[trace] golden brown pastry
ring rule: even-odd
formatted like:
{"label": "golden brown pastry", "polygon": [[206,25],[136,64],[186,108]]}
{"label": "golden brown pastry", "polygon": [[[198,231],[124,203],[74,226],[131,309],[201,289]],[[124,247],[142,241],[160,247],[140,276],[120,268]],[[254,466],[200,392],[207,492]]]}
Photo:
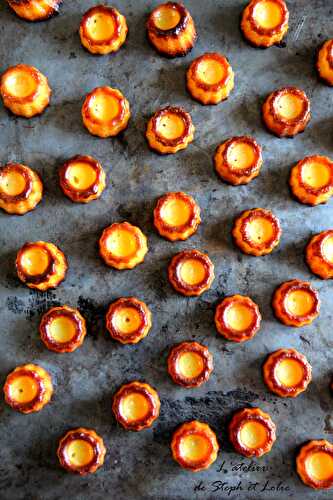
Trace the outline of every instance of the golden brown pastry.
{"label": "golden brown pastry", "polygon": [[309,156],[300,161],[292,168],[289,181],[290,187],[295,198],[301,203],[313,206],[327,202],[333,194],[333,163],[329,158],[324,156],[315,155],[313,156]]}
{"label": "golden brown pastry", "polygon": [[131,115],[128,101],[119,90],[107,86],[96,88],[86,96],[82,109],[82,117],[84,125],[91,134],[104,138],[115,136],[126,128]]}
{"label": "golden brown pastry", "polygon": [[42,74],[37,68],[23,64],[20,64],[9,68],[2,74],[0,82],[0,92],[4,106],[10,110],[13,114],[29,118],[41,114],[50,103],[51,90],[49,86],[47,77]]}
{"label": "golden brown pastry", "polygon": [[268,130],[275,135],[279,137],[293,137],[299,133],[304,131],[311,118],[310,107],[310,102],[304,91],[296,87],[284,87],[275,91],[268,96],[263,104],[262,113],[263,120]]}
{"label": "golden brown pastry", "polygon": [[17,15],[23,19],[29,21],[38,21],[45,20],[58,13],[63,0],[7,0],[7,2]]}
{"label": "golden brown pastry", "polygon": [[319,77],[329,86],[333,86],[333,39],[329,39],[323,43],[317,55],[316,67],[318,72]]}
{"label": "golden brown pastry", "polygon": [[213,369],[213,358],[207,347],[197,342],[183,342],[174,346],[173,346],[169,353],[167,362],[169,375],[175,383],[183,387],[188,388],[198,387],[207,382]]}
{"label": "golden brown pastry", "polygon": [[196,420],[184,423],[177,428],[173,435],[171,443],[171,448],[173,459],[178,462],[181,467],[192,472],[198,472],[207,469],[215,462],[219,448],[218,442],[215,434],[208,424],[200,422]]}
{"label": "golden brown pastry", "polygon": [[57,451],[57,455],[61,466],[69,472],[78,474],[81,476],[96,472],[97,469],[103,465],[106,452],[103,440],[94,430],[80,427],[69,431],[60,439]]}
{"label": "golden brown pastry", "polygon": [[306,256],[306,261],[311,271],[323,279],[333,279],[333,230],[326,230],[312,237],[306,248],[305,254]]}
{"label": "golden brown pastry", "polygon": [[269,414],[264,412],[258,408],[244,408],[234,414],[229,425],[229,439],[237,452],[247,457],[259,457],[269,452],[271,449],[276,439],[276,427]]}
{"label": "golden brown pastry", "polygon": [[279,243],[282,232],[278,218],[269,210],[260,208],[256,208],[242,212],[240,216],[235,219],[232,231],[232,235],[235,243],[240,249],[244,253],[256,256],[266,255],[272,252],[273,250]]}
{"label": "golden brown pastry", "polygon": [[198,296],[210,288],[215,276],[214,275],[214,266],[209,257],[205,254],[197,250],[185,250],[175,255],[170,262],[168,269],[168,277],[171,284],[176,291],[185,296]]}
{"label": "golden brown pastry", "polygon": [[256,141],[254,138],[247,136],[240,136],[238,137],[232,137],[217,147],[214,157],[214,163],[216,171],[223,180],[233,185],[247,184],[253,179],[259,175],[263,160],[262,159],[262,148]]}
{"label": "golden brown pastry", "polygon": [[225,298],[218,304],[215,313],[215,323],[218,333],[225,337],[227,339],[236,342],[243,342],[251,339],[259,330],[261,322],[261,316],[258,305],[249,297],[238,295],[235,295]]}
{"label": "golden brown pastry", "polygon": [[315,489],[328,489],[333,487],[333,444],[326,440],[312,440],[300,447],[296,460],[297,473],[305,485]]}
{"label": "golden brown pastry", "polygon": [[148,251],[147,242],[147,238],[138,227],[134,226],[127,222],[120,223],[115,223],[105,228],[99,241],[99,249],[100,255],[104,261],[109,266],[120,270],[125,269],[131,269],[144,261],[145,256]]}
{"label": "golden brown pastry", "polygon": [[72,352],[82,345],[83,342],[86,335],[86,324],[85,320],[78,310],[65,305],[64,306],[54,307],[48,310],[42,317],[39,327],[40,336],[42,341],[49,350],[59,353]]}
{"label": "golden brown pastry", "polygon": [[30,288],[37,289],[41,291],[45,291],[51,288],[56,288],[65,278],[68,267],[67,260],[62,251],[54,244],[42,241],[25,243],[17,253],[16,262],[16,268],[19,279]]}
{"label": "golden brown pastry", "polygon": [[187,72],[187,89],[193,98],[205,105],[212,104],[217,104],[223,100],[227,99],[234,86],[234,73],[226,57],[218,53],[206,53],[195,59],[191,64]]}
{"label": "golden brown pastry", "polygon": [[161,197],[158,201],[154,210],[154,224],[160,235],[171,241],[186,240],[196,232],[198,227],[201,222],[200,213],[200,208],[194,199],[189,195],[183,192],[170,192]]}
{"label": "golden brown pastry", "polygon": [[145,303],[133,297],[127,297],[118,299],[110,305],[106,314],[106,327],[113,339],[125,344],[136,344],[148,335],[152,325],[152,316],[149,309]]}
{"label": "golden brown pastry", "polygon": [[281,42],[288,30],[289,12],[286,4],[284,0],[251,0],[244,10],[242,15],[241,24],[241,29],[244,36],[249,43],[256,47],[268,48],[273,45]]}
{"label": "golden brown pastry", "polygon": [[118,51],[120,47],[124,44],[128,31],[126,19],[117,9],[104,5],[98,5],[89,9],[84,15],[81,21],[79,31],[82,45],[91,53],[103,55]]}
{"label": "golden brown pastry", "polygon": [[263,375],[264,381],[268,388],[274,393],[282,397],[295,397],[306,390],[312,378],[312,368],[305,356],[294,349],[279,349],[268,356],[263,366]]}
{"label": "golden brown pastry", "polygon": [[0,208],[10,214],[15,214],[22,215],[34,209],[41,200],[43,193],[43,184],[38,174],[28,166],[16,163],[8,163],[8,164],[0,168]]}
{"label": "golden brown pastry", "polygon": [[59,170],[59,178],[61,188],[65,195],[74,202],[83,203],[88,203],[100,197],[105,187],[105,173],[101,165],[97,160],[90,156],[76,155],[64,163]]}
{"label": "golden brown pastry", "polygon": [[147,35],[150,42],[159,53],[170,58],[181,56],[185,56],[193,47],[196,41],[197,36],[194,22],[189,12],[183,4],[175,2],[169,2],[158,5],[151,13],[147,22]]}
{"label": "golden brown pastry", "polygon": [[190,114],[186,112],[183,108],[177,107],[171,107],[169,106],[156,112],[147,124],[146,137],[150,148],[155,151],[161,154],[168,154],[175,153],[186,148],[193,141],[195,129]]}
{"label": "golden brown pastry", "polygon": [[127,430],[136,431],[140,431],[151,426],[156,419],[158,418],[160,410],[160,400],[158,394],[150,385],[136,381],[134,381],[121,387],[114,396],[112,408],[116,420]]}
{"label": "golden brown pastry", "polygon": [[27,364],[18,367],[7,376],[4,388],[4,394],[6,403],[16,410],[22,413],[27,414],[40,411],[51,399],[53,392],[52,380],[50,375],[46,370],[39,366],[34,364]]}
{"label": "golden brown pastry", "polygon": [[275,315],[281,322],[288,326],[300,327],[312,323],[319,314],[320,308],[320,302],[319,295],[316,289],[312,287],[310,283],[295,279],[279,285],[274,294],[272,304]]}

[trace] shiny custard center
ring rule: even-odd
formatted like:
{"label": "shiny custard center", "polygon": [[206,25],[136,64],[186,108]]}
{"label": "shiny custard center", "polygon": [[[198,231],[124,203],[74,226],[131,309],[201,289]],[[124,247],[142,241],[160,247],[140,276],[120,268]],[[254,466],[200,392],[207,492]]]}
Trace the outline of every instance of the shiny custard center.
{"label": "shiny custard center", "polygon": [[54,318],[50,324],[49,329],[49,333],[53,340],[60,343],[64,343],[68,342],[75,336],[76,332],[76,326],[75,322],[66,316],[61,316]]}
{"label": "shiny custard center", "polygon": [[191,210],[188,203],[181,199],[170,199],[163,204],[161,211],[161,217],[165,223],[171,226],[175,226],[177,227],[186,224],[189,220],[191,216]]}
{"label": "shiny custard center", "polygon": [[48,252],[44,249],[39,247],[32,247],[32,248],[25,250],[21,258],[21,265],[27,274],[34,276],[40,275],[44,273],[47,269],[49,264],[49,256]]}
{"label": "shiny custard center", "polygon": [[109,252],[117,257],[127,257],[136,253],[137,249],[137,241],[135,235],[129,231],[122,229],[113,230],[107,240],[107,249]]}
{"label": "shiny custard center", "polygon": [[226,312],[226,320],[227,326],[231,327],[233,330],[240,331],[244,331],[248,329],[253,322],[253,313],[251,309],[242,304],[234,304],[229,306]]}
{"label": "shiny custard center", "polygon": [[329,236],[325,238],[325,239],[322,246],[322,252],[324,256],[329,262],[333,264],[333,236]]}
{"label": "shiny custard center", "polygon": [[115,311],[112,322],[113,322],[115,328],[122,333],[127,334],[131,334],[139,329],[142,323],[141,317],[139,313],[135,308],[131,307],[123,307]]}
{"label": "shiny custard center", "polygon": [[156,125],[156,129],[157,133],[168,140],[172,140],[180,138],[184,134],[185,128],[184,120],[176,114],[172,113],[169,113],[164,115],[159,118]]}
{"label": "shiny custard center", "polygon": [[180,453],[183,458],[191,461],[196,462],[201,460],[205,458],[209,453],[211,448],[208,439],[200,435],[196,434],[192,434],[182,438],[180,444]]}
{"label": "shiny custard center", "polygon": [[266,29],[273,29],[277,27],[281,23],[282,19],[282,14],[281,10],[279,6],[275,1],[269,0],[263,0],[257,4],[254,10],[254,18],[257,23],[262,27]]}
{"label": "shiny custard center", "polygon": [[324,481],[332,478],[333,474],[333,459],[331,455],[327,453],[319,451],[312,454],[310,456],[306,461],[306,469],[309,475],[315,479],[320,481]]}
{"label": "shiny custard center", "polygon": [[254,421],[246,422],[242,427],[240,431],[240,442],[248,448],[253,449],[259,448],[263,446],[267,440],[267,431],[266,427],[262,424]]}
{"label": "shiny custard center", "polygon": [[246,231],[248,238],[256,244],[264,244],[271,240],[274,234],[274,231],[272,223],[264,217],[257,217],[247,223],[246,227]]}
{"label": "shiny custard center", "polygon": [[74,189],[83,190],[90,188],[94,184],[96,180],[97,175],[96,171],[90,164],[82,162],[77,163],[73,164],[68,167],[66,173],[66,178],[68,182]]}
{"label": "shiny custard center", "polygon": [[129,395],[122,399],[121,404],[121,413],[126,420],[131,421],[136,421],[145,418],[149,411],[149,404],[146,397],[141,394],[137,393],[129,394]]}
{"label": "shiny custard center", "polygon": [[115,29],[114,20],[112,16],[104,13],[98,13],[89,17],[87,21],[86,28],[90,36],[93,40],[100,41],[111,39],[114,34]]}
{"label": "shiny custard center", "polygon": [[300,116],[303,110],[303,100],[297,95],[290,93],[284,93],[277,99],[276,104],[276,110],[279,115],[284,119],[289,120],[295,119]]}
{"label": "shiny custard center", "polygon": [[191,378],[195,378],[199,376],[202,372],[204,368],[203,358],[199,354],[192,352],[186,352],[181,354],[178,360],[177,365],[177,369],[183,377],[191,379]]}
{"label": "shiny custard center", "polygon": [[220,82],[225,76],[225,69],[223,65],[219,62],[213,59],[206,58],[199,62],[197,69],[197,77],[203,82],[209,85],[214,85]]}
{"label": "shiny custard center", "polygon": [[301,174],[303,182],[312,188],[318,189],[325,187],[329,183],[331,175],[331,171],[329,167],[321,163],[308,162],[303,165]]}
{"label": "shiny custard center", "polygon": [[16,402],[20,404],[28,403],[32,401],[36,397],[38,393],[38,385],[36,381],[31,377],[25,375],[14,378],[10,385],[10,397]]}
{"label": "shiny custard center", "polygon": [[29,96],[35,92],[37,87],[37,84],[33,76],[28,72],[21,71],[17,71],[10,74],[5,80],[5,86],[7,90],[13,97],[20,98],[25,98]]}
{"label": "shiny custard center", "polygon": [[170,6],[166,5],[161,7],[154,13],[154,23],[157,28],[164,31],[169,30],[175,28],[180,21],[181,17],[177,9]]}
{"label": "shiny custard center", "polygon": [[310,313],[314,305],[314,300],[312,294],[306,291],[302,290],[296,290],[289,293],[286,298],[286,305],[289,312],[295,316],[301,317],[306,315]]}
{"label": "shiny custard center", "polygon": [[119,99],[109,94],[100,93],[95,95],[90,104],[92,113],[95,118],[96,119],[103,122],[107,122],[111,121],[118,115],[120,107]]}
{"label": "shiny custard center", "polygon": [[0,177],[0,190],[8,196],[16,196],[20,194],[25,190],[26,186],[26,181],[23,175],[16,171],[9,171]]}
{"label": "shiny custard center", "polygon": [[232,169],[237,170],[244,170],[250,167],[254,164],[255,160],[255,153],[253,147],[246,143],[238,142],[237,143],[228,148],[227,160]]}
{"label": "shiny custard center", "polygon": [[202,282],[203,282],[206,276],[206,271],[204,266],[202,262],[197,259],[189,259],[181,264],[180,274],[182,281],[189,285],[197,285]]}
{"label": "shiny custard center", "polygon": [[76,467],[82,467],[88,464],[93,460],[94,456],[94,450],[92,445],[86,441],[81,439],[71,441],[66,448],[66,453],[70,463]]}
{"label": "shiny custard center", "polygon": [[302,364],[296,360],[292,359],[287,359],[280,361],[277,365],[275,369],[275,375],[281,384],[287,387],[292,387],[296,386],[301,382],[304,377],[304,370]]}

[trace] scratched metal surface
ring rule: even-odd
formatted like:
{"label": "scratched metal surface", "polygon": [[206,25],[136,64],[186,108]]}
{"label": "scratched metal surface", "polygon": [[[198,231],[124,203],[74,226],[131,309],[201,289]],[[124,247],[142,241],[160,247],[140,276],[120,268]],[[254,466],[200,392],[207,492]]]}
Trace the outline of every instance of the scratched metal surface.
{"label": "scratched metal surface", "polygon": [[[25,163],[39,170],[46,187],[44,199],[35,211],[20,218],[1,214],[0,280],[1,340],[0,362],[1,384],[16,365],[32,361],[46,367],[54,377],[55,393],[51,404],[38,414],[23,417],[10,409],[0,400],[0,499],[48,500],[62,498],[97,500],[103,498],[126,499],[305,498],[332,498],[332,492],[314,492],[301,484],[294,470],[295,448],[309,438],[332,438],[333,425],[332,400],[328,390],[332,363],[332,284],[312,277],[303,261],[303,249],[310,235],[333,226],[332,203],[312,209],[298,204],[289,195],[287,180],[291,165],[306,154],[332,154],[332,90],[317,82],[312,59],[318,44],[331,35],[333,3],[326,0],[290,0],[291,25],[284,47],[258,51],[245,44],[238,29],[243,0],[186,1],[198,26],[199,40],[192,53],[183,59],[168,60],[158,56],[146,41],[144,22],[155,1],[113,1],[127,17],[130,33],[127,43],[115,56],[95,57],[83,51],[76,33],[82,13],[95,2],[91,0],[65,1],[60,15],[46,23],[28,24],[16,18],[2,2],[0,9],[0,70],[20,62],[35,65],[48,76],[54,92],[51,107],[39,118],[28,121],[15,118],[0,107],[1,164],[11,160]],[[16,278],[13,265],[16,251],[26,240],[54,241],[67,253],[70,267],[66,282],[54,291],[42,295],[25,288]],[[266,133],[260,121],[260,105],[268,92],[287,84],[300,85],[312,100],[313,118],[305,133],[292,140],[280,140]],[[189,98],[184,87],[184,72],[194,56],[214,50],[227,54],[236,73],[236,87],[228,101],[216,107],[203,107]],[[252,472],[243,468],[251,463],[233,452],[226,438],[226,423],[233,411],[251,403],[269,412],[277,425],[278,439],[271,453],[251,464]],[[107,84],[120,88],[129,99],[133,115],[127,132],[110,141],[91,137],[81,125],[80,108],[85,94],[95,86]],[[220,183],[213,171],[211,158],[217,144],[228,137],[244,133],[253,135],[263,145],[264,165],[260,177],[248,186],[233,188]],[[222,446],[216,463],[206,472],[196,474],[184,473],[170,457],[169,439],[177,424],[190,419],[206,420],[216,431]],[[280,399],[266,391],[259,371],[266,354],[280,347],[295,347],[305,354],[313,366],[313,381],[307,392],[292,401]],[[158,389],[162,400],[161,417],[150,430],[134,434],[118,428],[111,414],[111,395],[118,386],[133,379],[144,379]],[[259,206],[272,209],[280,218],[284,232],[281,245],[273,255],[257,259],[242,255],[231,243],[230,232],[233,218],[243,209]],[[161,239],[152,228],[152,211],[157,196],[176,188],[193,194],[201,206],[203,222],[197,234],[186,242],[172,244]],[[113,221],[125,219],[140,226],[149,238],[150,250],[144,264],[129,272],[118,272],[105,268],[98,256],[96,244],[102,229]],[[182,105],[191,113],[197,129],[194,143],[184,152],[164,158],[148,150],[143,136],[147,119],[159,107],[168,104]],[[320,319],[300,331],[282,326],[274,318],[269,304],[273,290],[282,281],[295,277],[309,279],[319,289],[322,305]],[[104,467],[90,477],[81,479],[60,470],[55,453],[58,439],[68,428],[80,425],[95,428],[104,438],[108,451]],[[106,169],[109,184],[101,199],[86,206],[74,205],[62,195],[57,182],[57,166],[66,158],[78,153],[95,155]],[[60,355],[45,350],[37,335],[40,315],[51,306],[65,303],[79,307],[89,322],[89,334],[83,346],[76,353]],[[232,293],[248,294],[259,303],[264,319],[261,330],[251,342],[236,346],[217,337],[213,323],[214,306],[219,298]],[[133,293],[150,305],[155,321],[150,335],[136,347],[123,347],[111,341],[105,332],[103,318],[107,305],[116,298]],[[166,269],[171,256],[181,249],[195,247],[208,252],[216,266],[216,278],[211,290],[198,299],[185,299],[176,294],[167,283]],[[207,345],[214,355],[215,369],[208,383],[199,389],[185,391],[171,383],[166,373],[166,355],[172,343],[193,338]],[[255,491],[249,484],[257,483]]]}

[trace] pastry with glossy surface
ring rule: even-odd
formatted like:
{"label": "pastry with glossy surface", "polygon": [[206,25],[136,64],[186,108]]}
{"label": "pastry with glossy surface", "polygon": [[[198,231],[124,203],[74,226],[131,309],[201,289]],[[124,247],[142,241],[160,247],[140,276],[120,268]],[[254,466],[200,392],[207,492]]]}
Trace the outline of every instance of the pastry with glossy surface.
{"label": "pastry with glossy surface", "polygon": [[333,487],[333,444],[326,440],[322,439],[323,440],[312,440],[303,445],[299,451],[296,460],[296,466],[298,475],[305,485],[315,489],[328,489]]}
{"label": "pastry with glossy surface", "polygon": [[297,200],[301,203],[313,206],[325,203],[329,200],[333,193],[333,163],[328,157],[324,156],[315,155],[313,156],[309,156],[298,162],[291,170],[289,182],[292,193]]}
{"label": "pastry with glossy surface", "polygon": [[333,230],[326,230],[312,237],[305,250],[306,261],[311,271],[315,274],[323,279],[333,279]]}
{"label": "pastry with glossy surface", "polygon": [[183,387],[188,388],[198,387],[207,382],[213,369],[213,358],[207,347],[197,342],[183,342],[172,347],[169,353],[167,362],[169,375],[175,383]]}
{"label": "pastry with glossy surface", "polygon": [[168,268],[168,274],[169,280],[174,289],[181,294],[187,296],[196,296],[200,295],[210,288],[214,278],[214,266],[209,257],[205,254],[197,250],[185,250],[173,256]]}
{"label": "pastry with glossy surface", "polygon": [[217,305],[215,313],[215,323],[218,333],[227,339],[236,342],[242,342],[250,340],[259,330],[261,322],[261,316],[258,305],[248,296],[234,295],[225,298]]}
{"label": "pastry with glossy surface", "polygon": [[17,163],[8,163],[8,164],[0,168],[0,208],[10,214],[15,214],[22,215],[34,209],[41,200],[43,193],[43,184],[38,174],[32,169],[25,165]]}
{"label": "pastry with glossy surface", "polygon": [[65,195],[74,202],[83,203],[88,203],[99,198],[104,190],[105,188],[105,173],[100,162],[90,156],[84,155],[76,155],[64,163],[59,170],[59,178],[61,188]]}
{"label": "pastry with glossy surface", "polygon": [[186,240],[196,232],[198,227],[201,222],[200,213],[200,208],[193,197],[183,192],[170,192],[161,197],[157,202],[154,212],[154,224],[160,235],[171,241]]}
{"label": "pastry with glossy surface", "polygon": [[57,451],[57,455],[61,466],[69,472],[84,476],[88,474],[96,472],[97,469],[103,465],[106,452],[103,440],[94,430],[81,427],[69,431],[60,439]]}
{"label": "pastry with glossy surface", "polygon": [[72,352],[82,345],[83,342],[86,335],[86,321],[77,309],[64,305],[65,306],[54,307],[50,309],[42,316],[39,329],[41,339],[47,348],[52,351],[59,353]]}
{"label": "pastry with glossy surface", "polygon": [[318,52],[317,57],[316,66],[318,73],[319,77],[329,86],[333,86],[333,39],[329,39],[323,43],[321,47]]}
{"label": "pastry with glossy surface", "polygon": [[117,300],[110,305],[106,314],[106,326],[112,338],[124,344],[136,344],[148,335],[152,325],[152,316],[149,309],[145,303],[133,297],[126,297]]}
{"label": "pastry with glossy surface", "polygon": [[7,2],[17,15],[23,19],[29,21],[40,21],[45,20],[58,13],[63,0],[7,0]]}

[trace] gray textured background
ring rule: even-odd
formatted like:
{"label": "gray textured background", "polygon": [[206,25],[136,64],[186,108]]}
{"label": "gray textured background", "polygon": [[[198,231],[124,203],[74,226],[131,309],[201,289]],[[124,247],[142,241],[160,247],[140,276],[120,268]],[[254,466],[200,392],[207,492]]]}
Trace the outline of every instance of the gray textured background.
{"label": "gray textured background", "polygon": [[[310,274],[303,260],[303,249],[310,235],[333,226],[331,203],[313,209],[299,204],[291,199],[287,184],[290,167],[306,154],[332,154],[332,90],[318,82],[313,65],[314,52],[321,42],[332,35],[333,0],[289,1],[291,20],[285,47],[256,51],[244,42],[239,31],[239,18],[244,0],[190,0],[186,2],[197,24],[200,40],[187,58],[168,60],[158,56],[146,41],[144,22],[155,1],[113,1],[126,16],[130,32],[126,45],[114,56],[94,57],[83,50],[77,32],[81,16],[94,0],[65,1],[60,15],[46,22],[33,24],[21,21],[1,2],[0,10],[0,71],[20,62],[35,65],[48,76],[54,92],[51,105],[41,117],[28,121],[11,116],[0,106],[0,162],[19,161],[37,169],[45,184],[45,197],[36,210],[20,218],[1,213],[0,277],[2,286],[0,298],[1,323],[0,384],[15,366],[31,361],[42,364],[53,376],[55,391],[52,401],[41,413],[25,416],[14,412],[0,399],[0,499],[161,499],[270,498],[332,498],[332,492],[315,492],[302,485],[294,469],[294,449],[308,438],[332,438],[333,424],[332,399],[328,389],[332,363],[332,283],[320,281]],[[266,471],[240,472],[233,470],[234,464],[251,462],[233,453],[226,439],[226,423],[234,410],[252,403],[269,412],[277,425],[278,439],[270,454],[255,462]],[[14,272],[15,252],[26,240],[51,240],[62,248],[70,261],[67,281],[56,290],[41,295],[22,286]],[[260,121],[260,106],[267,93],[286,84],[300,85],[311,98],[313,117],[306,131],[292,140],[275,138],[265,131]],[[184,87],[185,70],[194,57],[212,49],[228,55],[236,76],[235,88],[228,101],[214,107],[204,107],[189,98]],[[80,110],[85,94],[96,86],[109,84],[122,90],[131,103],[132,117],[128,130],[117,138],[101,140],[88,134],[81,124]],[[216,145],[232,135],[251,134],[263,145],[264,163],[260,177],[246,187],[230,187],[217,180],[212,167],[212,156]],[[183,421],[197,418],[207,422],[216,430],[222,447],[217,461],[208,471],[194,475],[181,470],[170,456],[169,443],[173,429]],[[157,388],[162,400],[161,417],[149,431],[128,434],[116,425],[111,412],[111,395],[121,384],[135,379],[143,379]],[[230,235],[232,220],[242,210],[256,206],[271,208],[280,218],[284,232],[280,247],[273,255],[262,258],[245,257],[233,246]],[[295,400],[279,399],[267,391],[261,377],[261,365],[267,353],[281,347],[295,347],[305,354],[313,366],[313,381],[308,390]],[[168,243],[154,232],[151,215],[156,198],[172,189],[192,193],[201,206],[203,222],[196,236],[183,243]],[[140,226],[149,238],[150,250],[144,263],[132,271],[118,272],[105,267],[97,254],[97,241],[104,226],[123,219]],[[143,137],[147,119],[157,108],[169,104],[183,105],[190,113],[197,128],[194,141],[186,151],[166,157],[160,157],[149,150]],[[299,330],[282,326],[274,318],[269,304],[274,288],[282,281],[293,278],[309,279],[319,289],[322,302],[321,317],[310,326]],[[95,428],[103,437],[108,450],[104,466],[94,475],[82,479],[62,471],[57,463],[56,448],[59,437],[69,428],[80,425]],[[77,153],[97,156],[107,172],[108,185],[101,199],[86,206],[73,204],[60,193],[56,169],[62,161]],[[264,319],[261,330],[253,340],[243,345],[228,343],[216,335],[213,320],[215,303],[225,294],[249,294],[260,306]],[[38,327],[41,314],[51,306],[65,303],[79,308],[89,322],[89,333],[81,349],[71,354],[58,355],[47,350],[39,340]],[[136,346],[122,346],[109,339],[102,322],[109,302],[132,293],[149,304],[153,313],[153,329],[147,338]],[[166,270],[170,257],[180,249],[196,247],[209,253],[216,267],[216,278],[211,290],[195,300],[180,297],[168,284]],[[166,372],[166,355],[172,343],[193,339],[205,343],[214,355],[215,369],[208,383],[198,389],[186,390],[172,384]],[[242,492],[214,491],[217,480],[226,483],[225,488],[241,481]],[[273,488],[282,480],[288,491],[260,491],[267,479]],[[259,482],[257,492],[247,492],[250,482]],[[193,491],[200,481],[204,491]]]}

